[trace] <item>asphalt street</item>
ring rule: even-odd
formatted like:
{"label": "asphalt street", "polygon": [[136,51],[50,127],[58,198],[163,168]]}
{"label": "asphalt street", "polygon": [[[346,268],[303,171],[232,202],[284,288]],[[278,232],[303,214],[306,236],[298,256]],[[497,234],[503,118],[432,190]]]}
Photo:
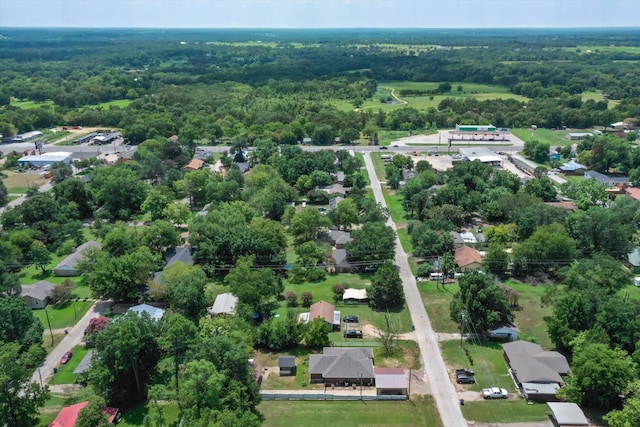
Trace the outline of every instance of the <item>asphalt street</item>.
{"label": "asphalt street", "polygon": [[[449,427],[466,427],[467,424],[462,414],[457,394],[448,374],[438,343],[438,339],[432,327],[417,287],[416,282],[409,265],[408,258],[402,247],[399,239],[396,235],[395,264],[399,269],[403,285],[407,305],[410,312],[423,362],[425,375],[437,405],[443,425]],[[370,154],[367,152],[364,156],[366,166],[375,198],[383,207],[387,207],[383,196],[381,184],[376,174]],[[389,217],[387,224],[397,231],[394,223]]]}

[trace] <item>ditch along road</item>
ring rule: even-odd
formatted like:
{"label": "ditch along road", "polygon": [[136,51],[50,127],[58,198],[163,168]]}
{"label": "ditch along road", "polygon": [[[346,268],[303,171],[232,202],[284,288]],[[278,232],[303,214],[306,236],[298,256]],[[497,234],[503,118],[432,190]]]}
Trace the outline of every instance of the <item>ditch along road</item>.
{"label": "ditch along road", "polygon": [[[439,347],[437,336],[432,327],[430,321],[418,290],[415,278],[411,272],[407,256],[403,249],[399,239],[396,234],[395,264],[399,269],[400,276],[402,280],[406,301],[412,320],[424,367],[425,375],[438,409],[443,425],[449,427],[467,427],[467,423],[462,414],[457,394],[451,381]],[[387,204],[383,196],[381,183],[378,178],[369,152],[365,152],[364,157],[365,165],[367,169],[371,184],[371,188],[374,194],[376,201],[386,208]],[[397,232],[395,223],[389,217],[387,224]]]}

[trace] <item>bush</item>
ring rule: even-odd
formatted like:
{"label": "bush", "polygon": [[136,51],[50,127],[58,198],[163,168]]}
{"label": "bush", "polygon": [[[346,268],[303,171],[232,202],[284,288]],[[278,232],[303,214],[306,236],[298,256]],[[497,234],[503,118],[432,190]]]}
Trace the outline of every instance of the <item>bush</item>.
{"label": "bush", "polygon": [[302,305],[305,307],[310,307],[311,304],[312,306],[313,300],[313,295],[311,292],[307,291],[306,291],[302,293]]}
{"label": "bush", "polygon": [[334,302],[338,302],[342,301],[343,295],[346,289],[343,285],[337,284],[333,286],[332,287],[332,291],[334,294]]}
{"label": "bush", "polygon": [[327,271],[322,268],[311,268],[307,270],[306,278],[310,281],[321,281],[325,279],[327,273],[325,272]]}
{"label": "bush", "polygon": [[427,279],[434,270],[432,264],[427,262],[428,263],[423,263],[419,264],[417,270],[416,274],[420,277],[427,277]]}
{"label": "bush", "polygon": [[291,291],[289,291],[285,293],[285,298],[287,302],[287,306],[290,307],[297,307],[298,303],[298,297],[296,293]]}
{"label": "bush", "polygon": [[289,279],[290,283],[299,284],[306,282],[307,272],[306,268],[302,267],[293,267],[289,273]]}

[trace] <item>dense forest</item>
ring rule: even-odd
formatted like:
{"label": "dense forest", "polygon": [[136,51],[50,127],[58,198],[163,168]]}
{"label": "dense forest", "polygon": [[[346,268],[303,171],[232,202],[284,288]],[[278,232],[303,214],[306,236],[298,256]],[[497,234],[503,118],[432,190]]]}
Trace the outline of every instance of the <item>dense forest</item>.
{"label": "dense forest", "polygon": [[[364,136],[373,140],[378,129],[415,130],[428,126],[449,127],[464,121],[488,123],[503,127],[537,126],[586,128],[640,115],[640,78],[636,71],[640,53],[633,32],[622,30],[601,30],[587,33],[579,30],[505,30],[449,31],[387,30],[260,31],[250,30],[223,31],[33,30],[4,30],[0,42],[0,93],[0,131],[4,136],[59,125],[106,126],[122,128],[132,143],[178,134],[185,140],[253,139],[262,137],[289,144],[308,136],[325,145],[339,136],[345,143]],[[525,100],[506,99],[446,98],[436,108],[356,109],[366,100],[374,99],[380,83],[394,81],[425,82],[456,82],[502,86]],[[10,106],[11,99],[34,101],[43,105],[26,110]],[[583,99],[583,92],[601,93],[603,100]],[[589,43],[604,48],[585,49]],[[339,108],[341,102],[355,108]]]}

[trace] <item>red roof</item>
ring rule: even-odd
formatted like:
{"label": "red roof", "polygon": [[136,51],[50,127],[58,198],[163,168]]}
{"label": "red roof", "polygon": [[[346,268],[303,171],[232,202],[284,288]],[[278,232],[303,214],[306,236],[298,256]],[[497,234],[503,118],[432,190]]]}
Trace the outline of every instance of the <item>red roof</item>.
{"label": "red roof", "polygon": [[90,401],[86,401],[79,403],[65,407],[62,409],[54,421],[48,427],[74,427],[77,421],[80,411],[88,405]]}
{"label": "red roof", "polygon": [[403,368],[374,368],[374,373],[378,375],[404,375],[405,373]]}
{"label": "red roof", "polygon": [[480,253],[474,248],[467,246],[462,246],[455,249],[454,262],[460,267],[464,267],[475,263],[482,264],[482,257]]}
{"label": "red roof", "polygon": [[640,188],[626,188],[626,192],[628,196],[634,199],[639,200],[640,200]]}
{"label": "red roof", "polygon": [[[89,405],[89,401],[85,401],[65,407],[62,409],[56,418],[48,427],[75,427],[80,411]],[[109,423],[113,423],[119,412],[119,408],[107,407],[103,407],[103,411],[108,417]]]}
{"label": "red roof", "polygon": [[334,320],[334,311],[335,309],[333,305],[325,301],[320,301],[310,306],[310,312],[309,321],[311,321],[318,317],[322,318],[328,322],[329,324],[333,324]]}

